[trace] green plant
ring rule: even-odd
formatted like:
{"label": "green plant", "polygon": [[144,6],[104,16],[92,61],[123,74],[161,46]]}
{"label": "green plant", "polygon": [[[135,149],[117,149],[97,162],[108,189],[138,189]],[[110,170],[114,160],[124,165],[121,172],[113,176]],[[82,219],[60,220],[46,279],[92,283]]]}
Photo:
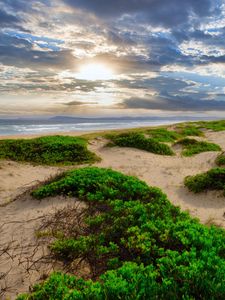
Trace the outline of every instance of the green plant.
{"label": "green plant", "polygon": [[225,152],[224,152],[219,155],[217,157],[215,161],[215,163],[219,166],[225,166]]}
{"label": "green plant", "polygon": [[161,142],[173,142],[178,139],[182,137],[180,134],[174,131],[169,130],[165,128],[157,128],[155,129],[151,129],[146,131],[147,134],[156,141]]}
{"label": "green plant", "polygon": [[[82,168],[78,170],[69,171],[55,180],[33,191],[32,195],[37,198],[41,199],[49,196],[53,196],[61,194],[64,195],[68,195],[78,197],[82,200],[88,200],[90,201],[110,199],[125,199],[129,200],[134,198],[139,199],[149,198],[149,187],[142,181],[137,180],[135,177],[123,175],[110,169],[103,169],[95,167],[89,168]],[[161,194],[157,188],[151,188],[152,197],[155,197]]]}
{"label": "green plant", "polygon": [[185,186],[187,186],[189,190],[190,190],[196,193],[201,192],[207,190],[224,190],[225,193],[225,168],[214,168],[204,173],[198,174],[194,176],[189,176],[185,178]]}
{"label": "green plant", "polygon": [[197,124],[199,128],[204,128],[209,129],[215,131],[221,131],[225,130],[225,120],[219,120],[215,121],[204,121],[196,122],[196,126]]}
{"label": "green plant", "polygon": [[177,128],[179,128],[178,132],[183,136],[204,136],[203,132],[195,125],[181,125]]}
{"label": "green plant", "polygon": [[202,152],[213,151],[221,151],[221,149],[219,145],[212,143],[211,143],[204,141],[198,141],[194,139],[185,138],[180,140],[175,144],[179,144],[182,145],[184,149],[183,148],[182,154],[185,156],[191,156]]}
{"label": "green plant", "polygon": [[19,296],[18,300],[105,299],[217,299],[223,299],[225,295],[224,277],[225,269],[225,235],[223,230],[213,226],[206,227],[170,203],[165,195],[157,188],[149,187],[143,182],[134,177],[126,176],[113,170],[90,167],[65,173],[64,178],[58,179],[34,191],[33,195],[38,198],[43,198],[55,194],[73,195],[88,203],[92,213],[84,220],[85,224],[84,229],[76,235],[58,238],[50,245],[50,249],[59,259],[68,260],[81,259],[88,260],[95,272],[94,277],[98,281],[86,280],[73,276],[60,273],[54,273],[44,282],[35,286],[31,294]]}
{"label": "green plant", "polygon": [[64,136],[48,136],[44,137],[31,139],[4,140],[0,140],[0,159],[9,159],[17,161],[31,162],[39,164],[55,165],[56,164],[64,164],[64,165],[81,163],[92,162],[98,160],[97,156],[93,153],[90,152],[87,148],[87,141],[84,139],[76,137]]}
{"label": "green plant", "polygon": [[108,135],[107,137],[116,145],[122,147],[130,147],[135,148],[162,155],[172,155],[174,154],[170,147],[166,144],[160,143],[156,140],[152,138],[146,138],[143,133],[131,132],[127,132],[129,133],[125,133],[117,135]]}

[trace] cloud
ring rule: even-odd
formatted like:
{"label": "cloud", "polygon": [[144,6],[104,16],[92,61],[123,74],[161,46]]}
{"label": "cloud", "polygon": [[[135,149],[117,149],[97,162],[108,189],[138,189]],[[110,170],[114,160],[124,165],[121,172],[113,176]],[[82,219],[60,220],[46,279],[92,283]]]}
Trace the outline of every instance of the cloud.
{"label": "cloud", "polygon": [[159,76],[151,78],[138,78],[138,76],[135,80],[135,76],[133,76],[133,80],[122,80],[118,82],[119,87],[123,87],[131,89],[138,89],[143,90],[143,89],[147,90],[149,89],[157,91],[162,93],[165,91],[169,93],[172,92],[183,92],[183,89],[194,86],[194,82],[184,81],[186,80],[177,79],[161,76]]}
{"label": "cloud", "polygon": [[5,28],[13,28],[19,30],[25,31],[28,32],[29,30],[24,29],[24,28],[21,23],[22,23],[22,20],[18,17],[15,15],[11,14],[0,8],[0,29]]}
{"label": "cloud", "polygon": [[18,24],[20,22],[18,18],[17,17],[7,13],[8,12],[6,12],[2,10],[0,10],[0,23],[1,27],[6,27],[10,26],[10,27],[14,25],[14,26]]}
{"label": "cloud", "polygon": [[208,111],[225,111],[225,94],[223,95],[224,101],[210,100],[200,100],[196,97],[184,96],[180,95],[178,96],[174,96],[167,94],[163,95],[158,95],[154,96],[150,95],[147,97],[142,98],[136,97],[132,97],[128,99],[123,100],[120,106],[121,108],[138,109],[156,110],[169,111],[197,111],[201,112]]}
{"label": "cloud", "polygon": [[[139,109],[158,109],[162,111],[172,110],[177,111],[208,111],[219,110],[224,111],[224,97],[225,29],[225,7],[222,0],[204,0],[200,1],[192,0],[138,0],[58,0],[54,1],[50,0],[29,1],[23,0],[0,0],[0,105],[13,94],[14,96],[27,94],[27,98],[34,99],[38,95],[46,94],[46,107],[62,107],[62,101],[68,108],[77,107],[81,110],[84,105],[99,103],[109,103],[107,109],[113,109],[114,105],[124,99],[119,107],[125,108],[132,108],[134,112]],[[115,79],[106,82],[98,81],[77,80],[76,75],[80,67],[90,63],[97,63],[104,64],[115,72]],[[9,95],[3,99],[2,95]]]}
{"label": "cloud", "polygon": [[70,50],[65,50],[57,51],[51,50],[47,51],[35,50],[32,43],[31,43],[25,39],[21,38],[13,37],[0,32],[0,62],[4,64],[4,65],[20,67],[22,68],[31,67],[37,68],[37,69],[45,67],[46,68],[50,67],[58,69],[70,68],[72,62],[74,58]]}
{"label": "cloud", "polygon": [[84,9],[91,12],[104,19],[110,18],[118,18],[123,15],[127,14],[131,15],[135,15],[139,17],[138,21],[144,21],[154,25],[162,25],[166,27],[174,27],[188,22],[191,15],[195,14],[199,17],[203,17],[208,16],[211,12],[213,8],[213,1],[207,0],[202,1],[190,0],[183,0],[182,3],[178,0],[171,0],[168,2],[164,0],[138,0],[140,1],[132,0],[111,0],[107,1],[103,0],[65,0],[65,2],[74,7]]}
{"label": "cloud", "polygon": [[71,102],[63,103],[63,104],[67,106],[81,106],[88,105],[99,104],[96,102],[90,102],[92,101],[88,102],[74,101],[69,101]]}

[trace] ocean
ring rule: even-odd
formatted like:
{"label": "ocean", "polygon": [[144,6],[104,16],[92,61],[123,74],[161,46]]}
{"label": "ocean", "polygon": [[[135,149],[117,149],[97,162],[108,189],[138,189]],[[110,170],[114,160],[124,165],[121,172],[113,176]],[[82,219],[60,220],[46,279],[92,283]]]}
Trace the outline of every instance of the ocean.
{"label": "ocean", "polygon": [[25,119],[20,118],[14,119],[0,119],[0,136],[13,135],[24,135],[35,134],[37,135],[42,134],[66,132],[80,132],[104,130],[133,128],[149,126],[166,125],[186,121],[190,121],[190,119],[180,118],[147,118],[139,117],[131,118],[127,117],[123,118],[86,118],[64,117],[54,117],[47,119]]}

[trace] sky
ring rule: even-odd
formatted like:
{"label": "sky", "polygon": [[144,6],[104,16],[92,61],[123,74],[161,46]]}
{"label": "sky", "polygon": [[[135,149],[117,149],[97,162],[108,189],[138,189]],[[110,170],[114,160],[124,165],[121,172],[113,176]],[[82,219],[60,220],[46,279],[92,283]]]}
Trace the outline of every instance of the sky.
{"label": "sky", "polygon": [[225,116],[225,0],[74,0],[42,0],[38,1],[16,0],[0,0],[0,116],[19,115],[61,115],[94,116],[98,115],[111,116],[115,115],[156,116]]}

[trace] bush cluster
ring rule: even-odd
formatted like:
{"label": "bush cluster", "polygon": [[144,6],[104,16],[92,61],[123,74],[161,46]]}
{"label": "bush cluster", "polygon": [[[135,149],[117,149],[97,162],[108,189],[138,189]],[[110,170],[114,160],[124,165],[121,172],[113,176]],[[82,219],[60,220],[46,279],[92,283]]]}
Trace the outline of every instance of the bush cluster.
{"label": "bush cluster", "polygon": [[109,169],[101,169],[92,167],[76,170],[65,174],[64,178],[52,182],[34,191],[33,195],[38,198],[59,194],[77,196],[91,206],[95,212],[85,220],[86,230],[76,238],[62,237],[54,241],[50,246],[52,251],[60,258],[73,260],[77,258],[88,259],[95,267],[97,271],[97,281],[80,279],[74,276],[60,273],[54,273],[43,283],[35,286],[31,294],[19,296],[18,300],[22,300],[101,299],[189,299],[224,299],[225,295],[224,275],[225,271],[225,235],[223,230],[212,226],[206,227],[170,203],[165,195],[157,188],[150,187],[134,177],[126,176]]}
{"label": "bush cluster", "polygon": [[204,173],[198,174],[194,176],[189,176],[185,178],[185,184],[188,188],[190,190],[196,193],[201,192],[207,190],[224,190],[224,196],[225,194],[225,168],[214,168]]}
{"label": "bush cluster", "polygon": [[180,128],[178,132],[183,136],[204,136],[203,132],[196,126],[194,125],[182,125],[178,127]]}
{"label": "bush cluster", "polygon": [[225,152],[221,153],[221,154],[217,156],[215,163],[219,166],[225,166]]}
{"label": "bush cluster", "polygon": [[131,132],[127,132],[129,133],[125,133],[117,135],[110,135],[106,136],[116,145],[122,147],[130,147],[135,148],[162,155],[172,155],[174,154],[170,147],[167,145],[159,142],[153,138],[146,138],[144,134],[143,133]]}
{"label": "bush cluster", "polygon": [[180,140],[176,143],[182,145],[183,147],[182,155],[187,156],[191,156],[202,152],[213,151],[221,151],[221,149],[219,145],[212,143],[211,143],[204,141],[198,141],[194,139],[185,138]]}
{"label": "bush cluster", "polygon": [[19,139],[15,140],[9,139],[0,141],[0,159],[9,159],[17,161],[30,162],[41,164],[53,165],[56,164],[72,164],[92,162],[98,159],[95,154],[88,151],[87,146],[87,141],[84,139],[76,137],[64,136],[47,136],[45,137],[30,139]]}
{"label": "bush cluster", "polygon": [[197,124],[199,128],[203,128],[208,129],[215,131],[224,131],[225,129],[225,120],[220,120],[216,121],[204,121],[196,122],[196,126]]}
{"label": "bush cluster", "polygon": [[161,142],[163,142],[168,143],[173,142],[177,140],[182,137],[181,134],[180,134],[175,131],[169,130],[165,128],[158,128],[154,129],[151,129],[146,131],[147,134],[156,141]]}

